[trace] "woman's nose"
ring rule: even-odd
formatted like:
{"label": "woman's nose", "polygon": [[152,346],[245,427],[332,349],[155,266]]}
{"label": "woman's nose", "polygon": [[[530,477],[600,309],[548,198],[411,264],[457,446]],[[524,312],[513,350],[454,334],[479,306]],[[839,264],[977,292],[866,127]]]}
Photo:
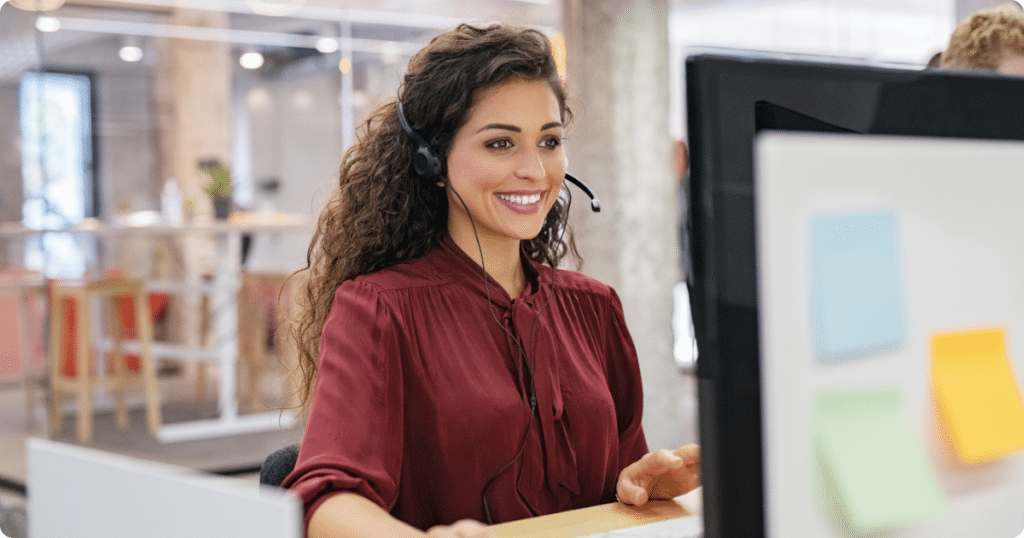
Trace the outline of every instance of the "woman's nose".
{"label": "woman's nose", "polygon": [[539,148],[531,148],[520,153],[520,162],[517,171],[517,175],[524,178],[533,179],[538,179],[544,177],[545,173],[545,165],[542,157]]}

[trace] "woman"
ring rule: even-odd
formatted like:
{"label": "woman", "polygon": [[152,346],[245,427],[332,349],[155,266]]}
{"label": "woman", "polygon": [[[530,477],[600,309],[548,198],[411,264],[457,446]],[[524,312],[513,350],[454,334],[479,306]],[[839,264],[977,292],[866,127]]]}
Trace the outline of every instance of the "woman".
{"label": "woman", "polygon": [[697,447],[649,453],[641,427],[642,395],[638,363],[617,296],[610,288],[580,274],[553,268],[576,248],[566,233],[567,202],[559,198],[567,165],[561,139],[570,115],[547,39],[538,31],[497,26],[482,28],[465,25],[436,38],[410,61],[399,100],[376,109],[342,163],[339,188],[322,214],[308,256],[307,310],[298,327],[309,417],[296,468],[283,483],[304,498],[309,537],[390,536],[491,536],[480,521],[500,522],[615,501],[637,504],[681,495],[699,484]]}

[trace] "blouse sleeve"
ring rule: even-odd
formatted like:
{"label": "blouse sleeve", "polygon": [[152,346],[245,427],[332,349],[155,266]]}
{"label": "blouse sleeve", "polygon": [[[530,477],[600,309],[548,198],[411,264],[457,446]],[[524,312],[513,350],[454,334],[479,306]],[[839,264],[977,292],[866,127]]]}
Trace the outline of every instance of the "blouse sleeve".
{"label": "blouse sleeve", "polygon": [[606,366],[608,383],[615,405],[619,436],[618,470],[620,471],[648,452],[648,447],[642,427],[643,393],[641,375],[636,350],[626,324],[620,300],[615,292],[611,290],[610,305],[606,331],[607,359]]}
{"label": "blouse sleeve", "polygon": [[397,320],[393,311],[384,304],[376,291],[367,285],[349,280],[339,288],[322,333],[319,364],[315,382],[311,408],[296,467],[281,485],[296,492],[304,502],[305,524],[323,501],[334,494],[347,491],[359,493],[389,511],[396,501],[401,468],[403,439],[402,379],[399,359],[401,347]]}

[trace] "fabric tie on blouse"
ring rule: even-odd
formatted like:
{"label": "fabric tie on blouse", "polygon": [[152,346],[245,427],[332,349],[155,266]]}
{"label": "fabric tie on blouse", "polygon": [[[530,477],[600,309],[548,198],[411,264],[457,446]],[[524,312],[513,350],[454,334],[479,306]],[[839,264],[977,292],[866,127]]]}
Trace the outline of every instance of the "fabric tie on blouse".
{"label": "fabric tie on blouse", "polygon": [[[447,234],[440,245],[462,263],[466,273],[464,283],[486,297],[493,307],[504,311],[511,324],[509,328],[521,342],[526,355],[524,359],[531,365],[540,422],[540,454],[530,432],[523,454],[517,485],[522,497],[536,514],[553,513],[571,508],[569,493],[579,496],[575,449],[569,441],[563,404],[557,360],[536,360],[537,357],[557,357],[555,350],[562,349],[555,344],[547,302],[553,295],[550,282],[541,279],[529,261],[523,258],[528,283],[521,295],[514,300],[474,261],[459,248]],[[515,342],[510,342],[510,353],[518,354]],[[527,460],[532,458],[543,465],[526,465]]]}
{"label": "fabric tie on blouse", "polygon": [[[569,508],[569,493],[579,495],[575,451],[568,441],[560,383],[558,361],[536,361],[536,357],[556,357],[553,336],[550,329],[550,320],[543,314],[550,295],[543,285],[538,293],[513,301],[511,305],[511,316],[518,335],[527,354],[526,359],[532,366],[543,450],[544,466],[533,467],[536,473],[546,469],[547,488],[555,497],[548,502],[555,502],[557,511]],[[521,476],[520,481],[538,485],[542,481],[541,477]]]}

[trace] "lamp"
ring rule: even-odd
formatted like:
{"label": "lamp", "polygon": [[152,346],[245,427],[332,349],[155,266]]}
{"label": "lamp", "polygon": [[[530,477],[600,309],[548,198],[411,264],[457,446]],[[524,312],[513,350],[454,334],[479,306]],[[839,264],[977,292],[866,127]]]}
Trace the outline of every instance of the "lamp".
{"label": "lamp", "polygon": [[260,52],[254,51],[249,51],[242,54],[239,59],[239,63],[243,68],[253,70],[258,69],[264,64],[264,57]]}
{"label": "lamp", "polygon": [[36,19],[35,26],[37,30],[48,33],[57,32],[61,27],[59,19],[47,16],[41,16]]}
{"label": "lamp", "polygon": [[128,36],[123,40],[121,48],[119,50],[119,57],[126,62],[138,62],[143,58],[144,53],[138,40],[132,36]]}
{"label": "lamp", "polygon": [[319,37],[316,42],[316,48],[320,53],[327,54],[335,52],[339,49],[339,43],[337,39],[332,37]]}
{"label": "lamp", "polygon": [[25,11],[38,11],[36,12],[48,11],[60,8],[65,4],[65,0],[8,0],[10,4],[19,9]]}
{"label": "lamp", "polygon": [[392,65],[398,63],[401,51],[401,47],[397,42],[391,41],[382,41],[380,45],[380,53],[383,64]]}

